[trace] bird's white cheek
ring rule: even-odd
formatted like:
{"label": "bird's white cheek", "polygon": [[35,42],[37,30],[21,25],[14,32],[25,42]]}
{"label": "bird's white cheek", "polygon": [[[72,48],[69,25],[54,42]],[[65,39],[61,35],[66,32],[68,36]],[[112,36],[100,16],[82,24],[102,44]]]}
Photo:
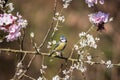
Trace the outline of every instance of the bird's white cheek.
{"label": "bird's white cheek", "polygon": [[61,40],[61,42],[66,42],[66,40]]}

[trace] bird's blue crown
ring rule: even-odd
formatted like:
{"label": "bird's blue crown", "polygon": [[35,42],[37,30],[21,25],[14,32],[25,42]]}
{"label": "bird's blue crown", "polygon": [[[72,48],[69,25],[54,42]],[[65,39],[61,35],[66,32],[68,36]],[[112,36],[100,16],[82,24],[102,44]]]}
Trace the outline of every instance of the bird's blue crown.
{"label": "bird's blue crown", "polygon": [[60,40],[66,42],[67,40],[65,36],[63,34],[60,38]]}

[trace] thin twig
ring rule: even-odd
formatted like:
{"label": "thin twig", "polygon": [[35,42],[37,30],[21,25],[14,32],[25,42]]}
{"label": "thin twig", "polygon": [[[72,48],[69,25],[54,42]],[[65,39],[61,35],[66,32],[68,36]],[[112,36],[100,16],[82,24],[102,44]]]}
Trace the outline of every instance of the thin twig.
{"label": "thin twig", "polygon": [[25,77],[31,79],[32,80],[36,80],[36,79],[25,74],[24,75]]}
{"label": "thin twig", "polygon": [[[22,51],[24,49],[24,45],[25,33],[25,29],[22,29],[21,33],[22,31],[22,36],[18,38],[20,39],[18,40],[19,42],[19,49]],[[19,54],[17,54],[18,62],[23,62],[20,60],[24,60],[21,58],[23,58],[23,54],[21,53]]]}
{"label": "thin twig", "polygon": [[[38,48],[40,49],[45,43],[45,42],[47,39],[48,35],[49,35],[51,30],[52,30],[54,24],[54,20],[53,18],[50,26],[42,42]],[[55,0],[54,5],[53,13],[53,17],[55,17],[56,10],[57,6],[57,0]]]}
{"label": "thin twig", "polygon": [[19,42],[20,40],[20,50],[23,50],[24,46],[23,48],[24,44],[25,34],[25,29],[23,29],[22,32],[22,38],[21,36]]}
{"label": "thin twig", "polygon": [[4,0],[5,2],[3,5],[3,7],[5,7],[8,1],[9,0]]}
{"label": "thin twig", "polygon": [[[55,30],[59,27],[59,23],[60,21],[58,19],[54,28],[54,30],[51,36],[51,38],[52,40],[54,36],[57,30]],[[63,7],[60,11],[59,15],[61,15],[63,10]]]}
{"label": "thin twig", "polygon": [[36,44],[33,39],[34,38],[31,38],[31,42],[33,46],[33,47],[35,50],[36,54],[33,55],[27,66],[27,69],[25,70],[24,71],[18,78],[19,79],[21,79],[28,70],[30,67],[32,63],[35,58],[37,53],[39,53],[38,49],[37,48]]}
{"label": "thin twig", "polygon": [[[20,80],[24,75],[27,71],[28,70],[24,70],[24,72],[20,75],[19,75],[17,80]],[[13,78],[13,80],[14,80],[14,79]],[[16,80],[16,79],[15,78],[15,80]]]}
{"label": "thin twig", "polygon": [[44,65],[44,54],[42,57],[42,65]]}
{"label": "thin twig", "polygon": [[[24,44],[25,33],[25,29],[22,30],[23,36],[20,37],[19,40],[20,51],[22,51],[23,51],[24,47],[23,48]],[[21,54],[17,54],[18,56],[18,60],[19,62],[17,63],[21,62],[22,63],[25,58],[27,54],[26,53],[24,54],[21,52],[19,53]],[[17,67],[16,70],[15,75],[14,73],[13,79],[17,80],[18,78],[17,74],[19,71],[21,67]]]}
{"label": "thin twig", "polygon": [[[75,48],[73,47],[71,52],[69,56],[69,58],[72,58],[72,56],[74,52]],[[93,25],[86,31],[86,35],[88,33],[93,29],[94,25]],[[75,44],[73,45],[75,45],[79,43],[81,39]]]}
{"label": "thin twig", "polygon": [[25,53],[22,58],[20,62],[24,62],[23,61],[25,58],[27,54],[28,53]]}
{"label": "thin twig", "polygon": [[10,49],[0,48],[0,51],[11,52],[17,54],[21,53],[26,54],[24,53],[31,54],[36,54],[36,52],[34,51],[28,51],[20,50]]}
{"label": "thin twig", "polygon": [[27,67],[27,70],[29,68],[34,59],[35,59],[36,55],[32,56],[32,57]]}
{"label": "thin twig", "polygon": [[60,72],[62,72],[63,66],[63,64],[61,64],[60,68],[57,73],[56,75],[59,75]]}
{"label": "thin twig", "polygon": [[[70,74],[70,80],[72,80],[73,71],[71,71]],[[72,66],[74,66],[74,62],[72,60]]]}
{"label": "thin twig", "polygon": [[86,76],[84,72],[82,72],[83,80],[87,80]]}
{"label": "thin twig", "polygon": [[18,78],[18,80],[22,78],[26,72],[27,72],[31,65],[36,56],[37,53],[39,53],[35,43],[31,37],[31,41],[33,45],[33,46],[35,49],[36,54],[33,55],[27,66],[27,69],[25,70],[24,71]]}
{"label": "thin twig", "polygon": [[[19,72],[20,68],[21,67],[18,67],[13,78],[13,79],[17,80],[22,79],[24,75],[28,70],[32,62],[35,58],[37,53],[39,53],[38,49],[37,48],[36,44],[33,39],[34,38],[31,38],[31,42],[33,46],[33,47],[35,50],[36,54],[34,54],[34,55],[31,59],[27,66],[27,69],[26,69],[22,72],[23,73],[18,76],[17,77],[17,72]],[[25,56],[21,58],[23,59],[20,60],[21,64],[22,62],[25,58],[27,54],[26,52],[24,55]],[[20,51],[24,51],[22,49],[22,44],[24,43],[19,44],[21,45],[20,50]],[[22,37],[22,41],[23,43],[23,39]],[[21,52],[20,54],[22,54]]]}

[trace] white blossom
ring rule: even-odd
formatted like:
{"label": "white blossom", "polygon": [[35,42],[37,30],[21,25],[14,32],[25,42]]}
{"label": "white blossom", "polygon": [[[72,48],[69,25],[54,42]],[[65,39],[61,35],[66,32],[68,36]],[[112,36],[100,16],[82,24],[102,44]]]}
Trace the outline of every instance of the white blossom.
{"label": "white blossom", "polygon": [[95,63],[91,61],[87,61],[85,62],[91,65],[93,65]]}
{"label": "white blossom", "polygon": [[61,52],[56,52],[57,57],[58,56],[61,56]]}
{"label": "white blossom", "polygon": [[82,33],[79,33],[80,40],[79,43],[81,48],[86,47],[91,47],[96,49],[97,47],[96,41],[100,40],[98,39],[100,38],[94,38],[93,35],[87,34],[84,32],[80,32]]}
{"label": "white blossom", "polygon": [[52,45],[52,43],[50,42],[48,42],[48,45]]}
{"label": "white blossom", "polygon": [[53,39],[52,44],[56,44],[56,40],[54,40]]}
{"label": "white blossom", "polygon": [[6,7],[10,8],[9,9],[7,12],[9,13],[13,11],[14,10],[13,3],[10,3],[6,4]]}
{"label": "white blossom", "polygon": [[84,59],[84,55],[80,55],[79,57],[79,61],[82,61]]}
{"label": "white blossom", "polygon": [[70,5],[66,3],[67,4],[63,4],[63,8],[66,8]]}
{"label": "white blossom", "polygon": [[103,60],[102,59],[100,63],[102,64],[105,64],[105,61]]}
{"label": "white blossom", "polygon": [[56,12],[55,15],[58,16],[59,16],[59,12]]}
{"label": "white blossom", "polygon": [[78,49],[77,53],[80,55],[81,55],[85,52],[83,51],[79,51]]}
{"label": "white blossom", "polygon": [[88,69],[84,66],[81,66],[77,69],[80,70],[82,72],[84,72]]}
{"label": "white blossom", "polygon": [[55,26],[54,31],[57,31],[59,29],[56,27]]}
{"label": "white blossom", "polygon": [[53,77],[52,80],[60,80],[60,77],[57,75]]}
{"label": "white blossom", "polygon": [[23,66],[22,62],[20,62],[17,64],[17,68],[22,68]]}
{"label": "white blossom", "polygon": [[111,60],[109,60],[106,62],[107,68],[112,68],[113,67],[113,63],[112,65]]}
{"label": "white blossom", "polygon": [[36,80],[48,80],[44,77],[38,76],[40,77]]}
{"label": "white blossom", "polygon": [[87,40],[84,39],[79,42],[81,48],[88,46],[87,45]]}
{"label": "white blossom", "polygon": [[48,47],[48,49],[52,47],[52,42],[48,42],[47,49]]}
{"label": "white blossom", "polygon": [[34,33],[32,31],[30,34],[31,39],[32,38],[34,38]]}
{"label": "white blossom", "polygon": [[28,24],[27,20],[19,19],[18,22],[19,23],[18,26],[19,24],[22,28],[26,28],[26,27]]}
{"label": "white blossom", "polygon": [[113,17],[112,16],[109,20],[109,22],[113,21]]}
{"label": "white blossom", "polygon": [[57,18],[55,17],[52,18],[54,19],[52,20],[57,21]]}
{"label": "white blossom", "polygon": [[74,45],[75,50],[78,50],[79,48],[79,46],[78,45]]}
{"label": "white blossom", "polygon": [[47,47],[48,49],[53,47],[51,46],[55,44],[56,44],[56,40],[54,40],[50,42],[49,40]]}
{"label": "white blossom", "polygon": [[3,41],[3,39],[0,39],[0,43],[4,42]]}
{"label": "white blossom", "polygon": [[80,66],[79,69],[81,72],[84,72],[88,69],[84,66]]}
{"label": "white blossom", "polygon": [[48,66],[42,65],[42,69],[46,69],[47,67]]}
{"label": "white blossom", "polygon": [[90,47],[97,48],[97,46],[95,40],[93,36],[89,34],[87,34],[86,38],[87,36],[87,43]]}
{"label": "white blossom", "polygon": [[65,21],[65,17],[58,12],[56,12],[55,15],[55,17],[53,17],[53,20],[63,22]]}
{"label": "white blossom", "polygon": [[58,19],[59,21],[64,22],[65,21],[65,17],[63,16],[59,16]]}
{"label": "white blossom", "polygon": [[80,55],[81,53],[78,49],[77,53]]}
{"label": "white blossom", "polygon": [[62,0],[63,2],[63,8],[67,8],[72,0]]}
{"label": "white blossom", "polygon": [[17,73],[15,74],[17,75],[21,75],[23,71],[23,69],[19,69]]}
{"label": "white blossom", "polygon": [[52,47],[49,45],[47,45],[47,48],[50,49]]}
{"label": "white blossom", "polygon": [[79,32],[79,37],[85,36],[86,34],[86,32],[81,32],[80,34]]}
{"label": "white blossom", "polygon": [[46,72],[42,69],[40,69],[40,73],[42,74]]}
{"label": "white blossom", "polygon": [[21,28],[26,28],[26,27],[28,24],[27,20],[21,18],[23,17],[18,13],[20,12],[17,12],[17,16],[19,19],[17,21],[19,26],[23,27]]}
{"label": "white blossom", "polygon": [[87,56],[88,61],[91,61],[92,57],[93,56],[88,55],[90,56]]}
{"label": "white blossom", "polygon": [[70,76],[68,75],[64,75],[66,76],[62,79],[65,80],[69,80]]}
{"label": "white blossom", "polygon": [[40,76],[37,80],[42,80],[44,79]]}
{"label": "white blossom", "polygon": [[6,2],[4,0],[0,0],[0,7],[3,8],[3,4]]}
{"label": "white blossom", "polygon": [[97,37],[96,36],[95,40],[98,41],[101,39]]}
{"label": "white blossom", "polygon": [[74,66],[70,66],[70,72],[71,72],[76,68]]}
{"label": "white blossom", "polygon": [[61,71],[64,72],[62,73],[66,75],[67,73],[67,71],[66,70]]}

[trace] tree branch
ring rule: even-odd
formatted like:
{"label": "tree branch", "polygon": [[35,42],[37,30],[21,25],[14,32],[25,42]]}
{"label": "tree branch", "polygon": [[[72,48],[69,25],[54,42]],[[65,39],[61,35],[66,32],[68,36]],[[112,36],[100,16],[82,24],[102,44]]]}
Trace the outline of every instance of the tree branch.
{"label": "tree branch", "polygon": [[[8,49],[0,48],[0,51],[11,52],[15,54],[24,53],[22,54],[27,54],[36,55],[34,54],[39,55],[50,57],[61,59],[73,62],[77,62],[78,60],[79,59],[66,58],[68,57],[60,56],[49,56],[49,53],[41,52],[37,53],[36,51],[24,51],[12,49]],[[113,64],[113,66],[118,66],[119,68],[120,64],[120,63],[116,64]],[[95,62],[92,64],[101,64],[101,62]],[[87,63],[87,61],[84,61],[84,63]],[[101,65],[105,65],[107,64],[103,64]]]}

